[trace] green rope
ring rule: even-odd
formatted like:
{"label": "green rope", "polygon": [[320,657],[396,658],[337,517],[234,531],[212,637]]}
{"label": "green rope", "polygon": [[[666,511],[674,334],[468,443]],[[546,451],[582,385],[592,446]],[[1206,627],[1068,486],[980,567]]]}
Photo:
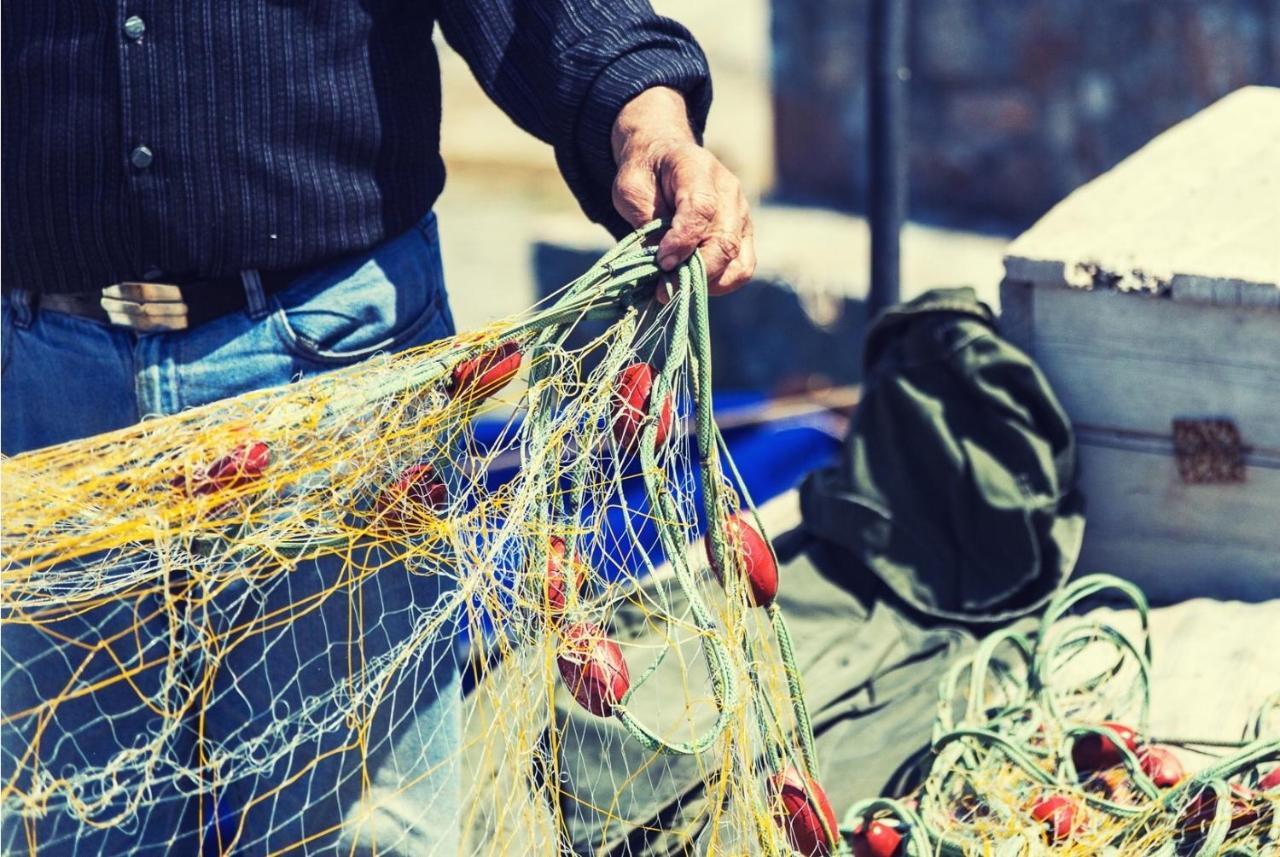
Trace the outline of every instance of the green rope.
{"label": "green rope", "polygon": [[[1065,664],[1091,644],[1100,642],[1114,648],[1116,662],[1068,690],[1074,696],[1091,694],[1119,675],[1124,662],[1136,665],[1137,676],[1133,683],[1141,714],[1141,734],[1147,734],[1151,654],[1148,607],[1142,592],[1128,582],[1102,575],[1083,577],[1064,588],[1049,605],[1036,633],[1029,636],[1008,628],[987,636],[971,656],[953,666],[940,682],[938,712],[933,739],[934,760],[920,793],[918,810],[900,801],[879,799],[856,802],[842,818],[841,832],[850,835],[873,817],[896,818],[909,855],[991,853],[992,843],[975,837],[952,813],[957,792],[982,801],[972,785],[1012,766],[1031,782],[1029,794],[1066,794],[1110,818],[1113,835],[1103,854],[1132,855],[1123,846],[1162,825],[1169,827],[1196,797],[1211,794],[1216,801],[1213,816],[1199,840],[1179,850],[1172,840],[1160,846],[1159,857],[1226,855],[1256,857],[1280,841],[1280,796],[1270,792],[1254,799],[1270,804],[1268,831],[1260,821],[1252,830],[1231,831],[1232,809],[1229,781],[1280,757],[1280,740],[1262,738],[1265,717],[1280,704],[1280,693],[1269,699],[1245,733],[1254,739],[1244,746],[1214,741],[1238,750],[1167,790],[1160,790],[1143,771],[1139,759],[1110,727],[1074,721],[1057,683]],[[1129,782],[1137,788],[1133,803],[1119,803],[1083,789],[1071,757],[1074,740],[1089,733],[1110,739],[1117,749]],[[1135,607],[1143,638],[1138,645],[1115,629],[1069,614],[1082,603],[1104,592],[1116,593]],[[1001,818],[1004,831],[1021,829],[1013,853],[1048,853],[1039,824],[1030,819],[1028,807],[983,800],[984,812]],[[963,700],[961,718],[956,722],[957,700]]]}
{"label": "green rope", "polygon": [[[646,496],[659,521],[678,519],[678,509],[665,484],[656,442],[662,406],[685,367],[691,368],[694,429],[708,530],[707,537],[718,568],[731,568],[723,512],[726,507],[719,445],[724,441],[715,424],[711,401],[712,365],[706,270],[697,252],[675,274],[679,286],[671,296],[667,357],[653,382],[649,397],[654,408],[640,431],[639,448]],[[627,705],[661,664],[661,654],[646,667],[613,712],[630,736],[650,752],[666,754],[695,754],[705,752],[724,732],[736,711],[741,691],[722,632],[700,592],[686,552],[685,535],[660,524],[659,537],[698,630],[718,712],[717,720],[706,732],[688,741],[678,742],[665,739],[639,721]],[[614,312],[643,293],[647,298],[649,284],[660,289],[662,274],[655,265],[655,248],[643,246],[646,238],[664,226],[656,222],[628,237],[571,284],[556,303],[529,319],[525,326],[532,330],[566,324],[586,312]],[[817,759],[793,646],[780,610],[772,604],[767,613],[781,652],[804,770],[816,776]],[[754,669],[745,676],[752,692],[757,726],[763,738],[778,726],[777,713],[766,705]],[[747,582],[725,574],[726,598],[741,598]],[[754,663],[752,643],[745,638],[739,641],[748,655],[747,664]],[[612,351],[605,360],[611,373],[621,368]],[[533,418],[550,422],[550,410],[534,409]],[[737,485],[746,493],[741,476],[725,456]],[[535,548],[537,567],[545,562],[545,545]],[[747,504],[763,533],[755,508],[747,496]],[[781,760],[771,753],[769,763],[778,768]]]}

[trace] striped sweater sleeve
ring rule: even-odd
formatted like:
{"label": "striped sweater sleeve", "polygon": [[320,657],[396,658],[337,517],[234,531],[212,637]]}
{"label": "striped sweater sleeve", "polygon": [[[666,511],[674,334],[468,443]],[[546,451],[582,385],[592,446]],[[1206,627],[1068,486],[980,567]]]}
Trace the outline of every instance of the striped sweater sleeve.
{"label": "striped sweater sleeve", "polygon": [[631,229],[613,209],[610,188],[616,170],[609,137],[615,117],[626,102],[648,88],[667,85],[684,93],[694,133],[701,136],[712,96],[706,57],[689,32],[679,24],[656,14],[646,0],[443,0],[439,17],[446,40],[462,55],[485,91],[520,127],[553,146],[559,168],[586,215],[619,236]]}

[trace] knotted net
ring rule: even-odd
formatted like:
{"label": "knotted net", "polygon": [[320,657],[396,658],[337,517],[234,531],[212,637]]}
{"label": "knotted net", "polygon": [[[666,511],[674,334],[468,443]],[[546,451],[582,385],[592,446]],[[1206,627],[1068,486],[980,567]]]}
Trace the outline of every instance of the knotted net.
{"label": "knotted net", "polygon": [[[615,718],[637,762],[608,773],[619,796],[638,782],[659,780],[669,759],[695,759],[707,792],[698,845],[716,853],[823,852],[834,837],[835,821],[816,784],[810,732],[783,618],[771,599],[777,570],[712,419],[705,272],[695,255],[667,286],[646,240],[658,224],[631,235],[545,305],[483,330],[296,383],[3,461],[3,842],[6,853],[560,853],[564,847],[563,728],[552,715],[557,689],[600,718]],[[638,608],[670,645],[632,647],[611,639],[610,617],[624,602]],[[626,705],[634,694],[662,694],[670,717],[659,724],[638,722]],[[670,583],[641,593],[634,583],[658,562],[672,563]],[[506,414],[497,431],[477,431],[480,412]],[[479,828],[503,834],[463,840],[459,831]],[[487,665],[519,666],[491,683]],[[708,556],[687,546],[705,532]],[[462,684],[472,691],[465,709],[456,700]]]}
{"label": "knotted net", "polygon": [[[1149,728],[1151,648],[1146,598],[1133,584],[1104,574],[1075,579],[1054,598],[1036,628],[1013,626],[990,634],[942,679],[927,776],[907,800],[869,799],[848,807],[840,827],[872,857],[914,857],[975,854],[1080,857],[1256,857],[1274,853],[1280,838],[1280,753],[1280,693],[1267,698],[1238,742],[1153,737]],[[1130,636],[1108,622],[1073,612],[1102,594],[1117,598],[1139,617],[1139,632]],[[1209,754],[1208,763],[1193,771],[1185,770],[1169,744]],[[1207,700],[1186,700],[1187,705],[1212,705]]]}

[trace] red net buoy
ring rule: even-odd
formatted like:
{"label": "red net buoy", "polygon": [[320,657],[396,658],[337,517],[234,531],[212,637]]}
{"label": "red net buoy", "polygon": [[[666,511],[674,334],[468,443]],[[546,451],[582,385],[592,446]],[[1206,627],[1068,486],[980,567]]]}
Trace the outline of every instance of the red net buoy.
{"label": "red net buoy", "polygon": [[562,680],[580,705],[591,713],[601,717],[611,716],[614,708],[628,691],[630,678],[627,665],[617,644],[608,638],[599,626],[591,623],[576,623],[568,627],[565,634],[564,647],[557,660]]}
{"label": "red net buoy", "polygon": [[457,397],[464,395],[477,399],[482,399],[494,395],[514,378],[521,366],[522,354],[516,342],[507,342],[490,351],[460,362],[453,370],[449,390],[450,396]]}
{"label": "red net buoy", "polygon": [[[615,438],[622,449],[630,450],[635,448],[650,412],[654,372],[650,364],[641,362],[629,365],[620,372],[615,383],[613,429]],[[660,450],[666,442],[670,434],[673,421],[672,400],[669,393],[664,399],[655,438],[655,450]]]}
{"label": "red net buoy", "polygon": [[[556,619],[563,614],[568,604],[568,593],[570,585],[575,591],[580,591],[586,580],[585,567],[576,555],[571,559],[566,559],[566,543],[559,537],[552,537],[549,544],[544,592],[549,613]],[[572,570],[573,580],[571,585],[566,574],[566,565]]]}
{"label": "red net buoy", "polygon": [[1049,841],[1055,843],[1065,841],[1081,829],[1083,820],[1078,804],[1072,799],[1063,795],[1050,795],[1040,800],[1032,807],[1031,814],[1034,819],[1044,825]]}
{"label": "red net buoy", "polygon": [[[739,572],[748,581],[752,603],[758,606],[765,607],[772,603],[777,594],[779,582],[777,565],[768,544],[763,537],[740,513],[725,520],[726,547],[729,554],[738,565]],[[710,538],[703,539],[705,550],[712,568],[723,585],[724,577],[717,565]]]}
{"label": "red net buoy", "polygon": [[447,489],[430,464],[418,463],[407,468],[389,485],[384,488],[375,503],[378,520],[387,528],[404,532],[423,522],[425,518],[444,509],[447,504]]}
{"label": "red net buoy", "polygon": [[1181,763],[1171,750],[1165,747],[1157,746],[1149,746],[1141,749],[1138,753],[1138,757],[1142,770],[1158,788],[1170,788],[1180,783],[1186,774]]}
{"label": "red net buoy", "polygon": [[[205,467],[195,469],[189,484],[190,493],[194,495],[204,495],[242,487],[260,478],[271,462],[270,448],[265,442],[256,441],[237,446],[229,453],[217,459]],[[175,488],[189,485],[185,476],[180,475],[171,480]]]}
{"label": "red net buoy", "polygon": [[901,857],[904,839],[895,819],[860,819],[855,825],[851,841],[854,857]]}
{"label": "red net buoy", "polygon": [[[1075,738],[1072,748],[1072,759],[1077,772],[1085,773],[1108,768],[1121,763],[1123,754],[1110,737],[1094,733],[1088,733]],[[1114,731],[1129,750],[1136,751],[1138,744],[1138,734],[1131,728],[1123,724],[1114,722],[1106,722],[1101,725]]]}
{"label": "red net buoy", "polygon": [[1258,784],[1259,790],[1268,791],[1280,788],[1280,767],[1279,765],[1261,778]]}
{"label": "red net buoy", "polygon": [[834,812],[824,791],[814,779],[802,774],[795,766],[789,766],[781,772],[774,774],[769,781],[770,797],[780,803],[782,812],[774,816],[774,820],[785,833],[792,848],[806,857],[825,857],[833,852],[838,829]]}
{"label": "red net buoy", "polygon": [[[1208,834],[1217,810],[1218,798],[1212,789],[1204,788],[1185,806],[1178,819],[1177,826],[1180,837],[1185,840],[1195,841],[1203,838]],[[1255,792],[1242,785],[1234,783],[1230,785],[1230,818],[1228,830],[1232,832],[1257,822],[1260,817],[1260,809]]]}

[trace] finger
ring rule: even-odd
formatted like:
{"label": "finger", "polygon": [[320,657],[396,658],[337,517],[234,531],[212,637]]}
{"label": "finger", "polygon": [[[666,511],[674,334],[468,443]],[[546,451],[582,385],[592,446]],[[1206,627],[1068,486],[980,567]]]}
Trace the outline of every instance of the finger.
{"label": "finger", "polygon": [[656,218],[657,194],[656,178],[652,169],[642,164],[628,164],[621,167],[615,179],[612,190],[612,197],[615,208],[622,217],[633,226],[639,228]]}
{"label": "finger", "polygon": [[704,239],[698,250],[705,266],[707,281],[710,284],[718,283],[729,265],[736,259],[740,251],[741,243],[741,234],[717,228],[715,232]]}
{"label": "finger", "polygon": [[700,244],[699,249],[706,268],[708,283],[713,286],[719,282],[727,269],[737,258],[740,253],[744,232],[744,222],[748,212],[746,200],[736,180],[726,171],[719,184],[717,215],[709,234]]}
{"label": "finger", "polygon": [[709,293],[713,295],[723,295],[735,290],[749,282],[754,275],[757,263],[752,222],[748,213],[744,218],[742,238],[738,255],[725,269],[718,281],[709,285]]}
{"label": "finger", "polygon": [[678,283],[673,276],[663,276],[660,280],[656,292],[656,298],[658,303],[664,306],[669,303],[674,292],[678,287]]}
{"label": "finger", "polygon": [[675,209],[671,226],[660,242],[657,255],[660,268],[670,271],[687,259],[708,235],[716,218],[719,199],[709,169],[698,168],[692,171],[686,169],[676,176],[674,192]]}

